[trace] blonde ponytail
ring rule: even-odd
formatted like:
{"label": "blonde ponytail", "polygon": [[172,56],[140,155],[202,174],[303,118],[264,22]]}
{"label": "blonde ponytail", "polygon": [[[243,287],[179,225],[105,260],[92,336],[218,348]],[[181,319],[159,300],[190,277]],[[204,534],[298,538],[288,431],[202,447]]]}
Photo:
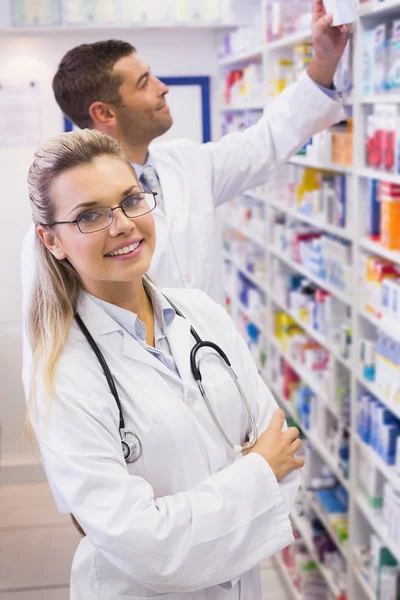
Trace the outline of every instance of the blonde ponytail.
{"label": "blonde ponytail", "polygon": [[[68,338],[75,309],[82,287],[78,274],[68,260],[58,261],[40,240],[36,236],[35,249],[37,270],[31,301],[28,325],[30,342],[33,355],[33,364],[28,411],[27,429],[31,431],[28,418],[35,403],[35,390],[39,376],[47,398],[50,398],[54,390],[54,374],[63,349]],[[76,166],[89,163],[99,156],[110,155],[120,158],[133,169],[120,144],[112,138],[93,130],[83,130],[62,135],[45,143],[36,154],[28,176],[29,194],[34,224],[43,225],[56,221],[56,207],[51,194],[52,184],[58,175]]]}

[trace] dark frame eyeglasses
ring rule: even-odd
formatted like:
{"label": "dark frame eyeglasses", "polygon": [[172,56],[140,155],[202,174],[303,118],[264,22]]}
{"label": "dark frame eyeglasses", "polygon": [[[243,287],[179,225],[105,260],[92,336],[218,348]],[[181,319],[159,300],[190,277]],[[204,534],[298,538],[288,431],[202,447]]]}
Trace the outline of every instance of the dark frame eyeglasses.
{"label": "dark frame eyeglasses", "polygon": [[[82,213],[73,221],[60,221],[41,225],[45,227],[52,227],[56,225],[67,224],[77,224],[79,231],[84,234],[94,233],[105,229],[111,226],[114,220],[114,210],[121,209],[125,216],[132,220],[143,216],[151,212],[155,209],[157,204],[156,200],[157,192],[147,191],[136,194],[132,194],[128,197],[120,204],[114,208],[106,206],[88,209]],[[97,213],[98,218],[97,223],[101,220],[107,220],[107,224],[99,227],[93,222],[84,220],[92,213]],[[144,209],[143,200],[147,206],[147,210],[138,213],[137,210]],[[146,200],[151,197],[151,201]],[[96,228],[91,229],[91,225]],[[135,203],[132,207],[132,201]]]}

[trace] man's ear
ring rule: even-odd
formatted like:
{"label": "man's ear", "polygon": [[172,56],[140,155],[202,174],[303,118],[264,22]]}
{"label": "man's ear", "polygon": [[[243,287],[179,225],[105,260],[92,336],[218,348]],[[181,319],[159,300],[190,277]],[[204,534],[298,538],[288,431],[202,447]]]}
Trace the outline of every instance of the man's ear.
{"label": "man's ear", "polygon": [[36,229],[38,235],[41,241],[46,247],[53,255],[53,256],[59,260],[64,260],[67,256],[54,232],[50,229],[46,227],[39,225]]}
{"label": "man's ear", "polygon": [[97,101],[91,104],[89,108],[89,115],[96,129],[97,128],[103,126],[114,126],[116,123],[116,114],[115,110],[112,105]]}

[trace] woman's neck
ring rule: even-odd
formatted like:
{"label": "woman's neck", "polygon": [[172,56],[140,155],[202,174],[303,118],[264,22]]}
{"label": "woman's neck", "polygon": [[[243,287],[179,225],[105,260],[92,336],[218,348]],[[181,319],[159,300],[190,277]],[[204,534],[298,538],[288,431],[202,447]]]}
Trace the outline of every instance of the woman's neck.
{"label": "woman's neck", "polygon": [[127,282],[113,283],[108,286],[102,286],[101,289],[89,289],[93,286],[85,286],[87,292],[105,301],[136,314],[146,327],[146,342],[154,347],[154,313],[152,304],[144,286],[143,278],[133,282]]}

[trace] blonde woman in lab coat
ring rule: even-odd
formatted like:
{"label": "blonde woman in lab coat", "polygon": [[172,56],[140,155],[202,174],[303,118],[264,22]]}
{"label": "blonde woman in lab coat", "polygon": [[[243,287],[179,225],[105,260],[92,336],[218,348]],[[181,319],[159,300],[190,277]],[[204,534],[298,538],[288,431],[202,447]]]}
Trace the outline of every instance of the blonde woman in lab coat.
{"label": "blonde woman in lab coat", "polygon": [[[29,413],[52,488],[61,497],[86,533],[76,551],[71,574],[71,600],[149,600],[261,600],[259,563],[288,545],[293,539],[289,511],[298,486],[302,459],[295,456],[301,445],[296,428],[284,430],[284,417],[258,374],[248,349],[224,310],[201,291],[185,289],[162,290],[184,315],[180,317],[157,287],[146,278],[156,243],[152,210],[155,204],[153,194],[142,194],[133,168],[117,141],[94,130],[65,134],[47,143],[37,152],[29,174],[30,201],[37,233],[36,248],[37,272],[29,323],[34,358]],[[76,311],[107,362],[118,392],[125,429],[140,440],[140,455],[135,462],[125,462],[121,441],[119,410],[97,357],[78,325]],[[200,350],[202,380],[213,411],[208,408],[190,371],[190,352],[195,343],[190,330],[191,324],[203,340],[210,340],[226,352],[249,404],[249,411],[225,364],[211,347]],[[239,454],[232,449],[213,420],[213,412],[232,444],[251,446]],[[257,424],[258,440],[254,440],[250,414]]]}

